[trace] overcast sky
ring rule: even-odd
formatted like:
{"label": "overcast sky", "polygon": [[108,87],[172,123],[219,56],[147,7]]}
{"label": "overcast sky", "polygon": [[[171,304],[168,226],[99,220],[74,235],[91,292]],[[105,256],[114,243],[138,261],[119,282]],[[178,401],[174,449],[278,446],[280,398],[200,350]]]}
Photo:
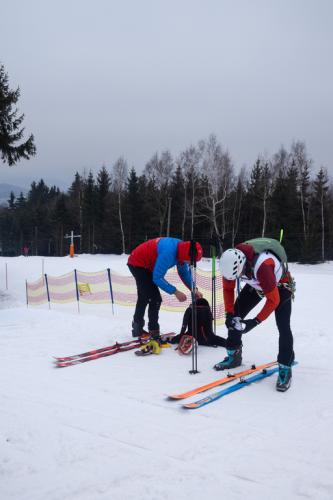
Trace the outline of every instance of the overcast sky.
{"label": "overcast sky", "polygon": [[17,107],[25,114],[26,133],[34,133],[38,156],[10,168],[0,165],[0,181],[26,186],[42,177],[48,183],[68,187],[77,171],[97,171],[104,165],[111,170],[116,159],[122,156],[141,173],[146,163],[154,153],[169,149],[174,156],[190,145],[215,133],[223,146],[229,150],[237,170],[245,164],[251,167],[259,154],[273,155],[283,143],[288,150],[293,140],[305,140],[309,156],[314,159],[314,172],[324,165],[333,178],[333,68],[333,0],[49,0],[0,0],[0,61],[7,71],[11,88],[21,87],[21,97]]}

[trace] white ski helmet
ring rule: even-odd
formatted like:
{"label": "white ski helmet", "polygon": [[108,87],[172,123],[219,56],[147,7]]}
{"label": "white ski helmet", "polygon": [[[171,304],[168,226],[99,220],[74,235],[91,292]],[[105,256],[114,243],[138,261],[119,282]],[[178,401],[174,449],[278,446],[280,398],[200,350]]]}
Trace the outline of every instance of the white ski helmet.
{"label": "white ski helmet", "polygon": [[246,257],[243,252],[237,249],[232,248],[225,251],[222,255],[220,259],[220,271],[223,277],[229,280],[234,280],[239,277],[240,277],[243,271],[246,260]]}

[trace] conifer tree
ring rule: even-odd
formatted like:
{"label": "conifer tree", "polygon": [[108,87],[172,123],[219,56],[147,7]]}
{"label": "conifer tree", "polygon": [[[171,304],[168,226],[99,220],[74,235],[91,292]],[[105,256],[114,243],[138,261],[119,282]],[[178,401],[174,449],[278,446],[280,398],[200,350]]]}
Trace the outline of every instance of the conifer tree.
{"label": "conifer tree", "polygon": [[0,64],[0,149],[2,161],[10,166],[14,165],[22,158],[29,160],[31,156],[36,155],[36,148],[34,142],[34,136],[31,134],[27,140],[22,142],[24,131],[22,124],[25,115],[18,115],[18,109],[14,107],[18,101],[20,96],[20,92],[19,88],[13,91],[9,87],[8,76],[5,72],[4,66]]}
{"label": "conifer tree", "polygon": [[95,245],[95,231],[96,209],[96,187],[94,177],[92,171],[90,171],[87,179],[84,185],[83,191],[82,210],[83,225],[84,229],[81,238],[83,251],[87,251],[89,253],[94,253]]}
{"label": "conifer tree", "polygon": [[144,213],[144,198],[140,192],[140,181],[133,166],[127,179],[126,192],[124,199],[124,216],[127,226],[127,232],[126,230],[128,250],[130,251],[140,243],[141,243],[144,236],[144,225],[145,225],[143,213]]}
{"label": "conifer tree", "polygon": [[97,174],[96,191],[96,229],[95,240],[99,251],[104,252],[108,251],[109,245],[109,240],[113,235],[110,234],[110,223],[109,200],[111,177],[105,166],[103,166]]}
{"label": "conifer tree", "polygon": [[328,184],[328,179],[326,170],[322,167],[321,167],[313,183],[313,200],[311,214],[311,224],[312,228],[311,235],[314,243],[315,255],[317,260],[325,261],[325,242],[327,235],[327,222],[328,216],[327,212],[328,206],[327,194],[329,189]]}

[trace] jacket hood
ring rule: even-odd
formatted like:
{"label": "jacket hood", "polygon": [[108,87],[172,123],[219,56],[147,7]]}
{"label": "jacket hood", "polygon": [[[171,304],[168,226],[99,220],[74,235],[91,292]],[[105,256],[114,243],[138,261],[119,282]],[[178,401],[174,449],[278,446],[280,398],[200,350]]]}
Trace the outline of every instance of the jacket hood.
{"label": "jacket hood", "polygon": [[[191,247],[191,242],[189,241],[185,241],[178,244],[177,259],[179,262],[190,261],[191,259],[190,251]],[[195,258],[196,261],[200,261],[203,255],[203,251],[202,246],[197,241],[195,244],[196,253]]]}

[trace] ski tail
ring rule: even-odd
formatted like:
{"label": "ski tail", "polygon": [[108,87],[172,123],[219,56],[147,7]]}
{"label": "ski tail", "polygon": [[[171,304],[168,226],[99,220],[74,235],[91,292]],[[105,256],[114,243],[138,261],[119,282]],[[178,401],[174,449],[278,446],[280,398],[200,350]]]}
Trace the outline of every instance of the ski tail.
{"label": "ski tail", "polygon": [[217,400],[226,395],[241,389],[257,381],[261,380],[270,376],[277,372],[278,372],[278,366],[270,369],[265,369],[260,373],[255,374],[245,379],[242,379],[237,383],[225,389],[216,392],[202,399],[196,401],[192,403],[183,404],[182,407],[186,409],[195,409],[200,408]]}
{"label": "ski tail", "polygon": [[271,367],[277,365],[277,361],[272,361],[258,366],[254,365],[249,369],[238,372],[231,374],[229,373],[224,377],[202,386],[197,387],[184,393],[169,395],[167,399],[174,400],[178,400],[185,399],[192,396],[209,390],[222,385],[251,374]]}
{"label": "ski tail", "polygon": [[116,343],[112,345],[92,350],[74,355],[62,357],[55,357],[56,362],[60,362],[73,361],[79,359],[79,358],[90,357],[97,354],[104,352],[113,350],[118,348],[121,347],[133,344],[137,344],[142,341],[139,339],[134,339],[129,341],[125,342]]}
{"label": "ski tail", "polygon": [[101,352],[88,356],[67,361],[56,361],[55,366],[59,368],[64,367],[71,366],[79,364],[109,356],[122,352],[125,352],[134,349],[141,346],[140,341],[136,343],[132,343],[129,345],[120,345],[110,350]]}
{"label": "ski tail", "polygon": [[[213,393],[204,398],[203,398],[192,403],[183,404],[182,407],[186,409],[197,409],[207,405],[233,392],[237,391],[246,387],[253,383],[264,379],[271,376],[279,371],[279,367],[278,366],[268,369],[263,369],[260,373],[256,373],[249,377],[242,379],[237,383],[225,389],[220,390]],[[293,366],[298,363],[294,361]]]}

